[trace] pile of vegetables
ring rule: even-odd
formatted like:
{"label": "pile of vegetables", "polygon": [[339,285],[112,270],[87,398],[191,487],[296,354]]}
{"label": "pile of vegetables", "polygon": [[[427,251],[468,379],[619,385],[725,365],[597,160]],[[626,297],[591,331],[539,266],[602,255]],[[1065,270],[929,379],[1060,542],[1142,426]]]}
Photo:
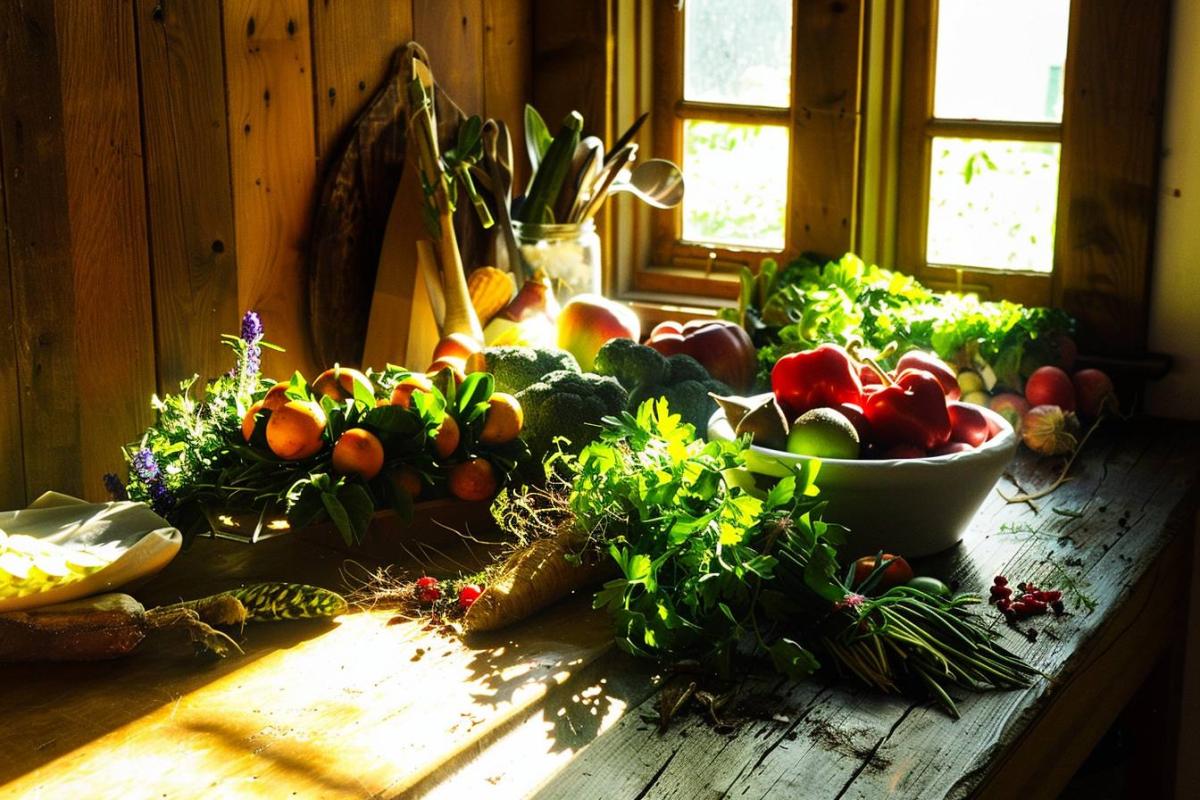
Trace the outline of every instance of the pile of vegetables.
{"label": "pile of vegetables", "polygon": [[852,253],[823,265],[805,257],[781,267],[770,258],[763,261],[758,271],[743,270],[738,308],[726,311],[724,317],[740,323],[758,348],[760,381],[765,385],[771,368],[780,357],[825,343],[847,344],[855,339],[879,353],[895,342],[898,354],[911,349],[931,351],[959,368],[981,368],[993,378],[992,387],[1020,391],[1026,378],[1038,367],[1074,356],[1073,321],[1064,311],[1046,308],[1029,308],[1007,301],[982,301],[975,296],[933,292],[909,276],[865,263]]}
{"label": "pile of vegetables", "polygon": [[180,393],[153,399],[158,418],[137,443],[128,446],[129,482],[125,486],[114,476],[105,476],[112,495],[145,501],[189,537],[208,529],[207,511],[256,511],[264,515],[286,513],[290,525],[301,527],[327,519],[351,542],[361,541],[374,511],[391,507],[407,520],[417,497],[448,495],[471,501],[489,500],[529,453],[520,435],[524,411],[512,395],[494,390],[494,377],[484,372],[460,377],[449,365],[430,375],[390,365],[378,373],[334,366],[309,383],[297,372],[288,382],[271,382],[260,373],[263,330],[256,314],[247,311],[241,336],[224,339],[238,354],[235,369],[207,384],[201,397],[193,397],[195,379],[182,383]]}
{"label": "pile of vegetables", "polygon": [[996,643],[994,634],[967,610],[981,599],[972,595],[951,596],[945,586],[926,578],[898,584],[885,580],[896,572],[892,557],[880,557],[865,572],[858,564],[842,575],[836,558],[845,530],[821,520],[813,463],[767,488],[760,488],[745,467],[746,440],[704,442],[661,398],[606,420],[604,430],[576,456],[560,453],[549,458],[550,481],[543,488],[508,490],[497,503],[497,520],[517,545],[488,570],[441,583],[430,576],[398,588],[398,598],[446,619],[458,619],[469,632],[511,623],[607,573],[614,575],[595,595],[594,606],[609,611],[618,645],[628,653],[665,662],[698,661],[718,676],[733,677],[748,660],[767,660],[777,672],[794,679],[808,678],[823,666],[836,668],[884,691],[924,691],[951,714],[958,714],[948,690],[1024,687],[1035,671]]}

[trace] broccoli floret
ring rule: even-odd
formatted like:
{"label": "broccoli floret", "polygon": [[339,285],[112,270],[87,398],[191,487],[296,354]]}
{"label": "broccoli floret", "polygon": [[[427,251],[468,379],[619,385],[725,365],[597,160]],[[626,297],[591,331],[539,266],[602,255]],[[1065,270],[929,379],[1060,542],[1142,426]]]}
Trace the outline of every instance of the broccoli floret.
{"label": "broccoli floret", "polygon": [[570,441],[570,446],[562,449],[577,453],[586,445],[597,438],[600,431],[600,422],[603,417],[617,414],[626,408],[628,394],[613,377],[567,370],[560,370],[549,374],[515,394],[523,410],[524,421],[520,437],[529,445],[533,458],[541,460],[555,448],[555,437],[564,437]]}
{"label": "broccoli floret", "polygon": [[571,353],[560,349],[509,346],[484,348],[481,352],[484,364],[484,370],[493,373],[496,391],[515,394],[556,371],[569,371],[577,374],[581,372],[578,362]]}
{"label": "broccoli floret", "polygon": [[627,390],[632,391],[638,386],[661,384],[670,381],[670,367],[667,359],[655,350],[647,346],[639,344],[630,339],[618,338],[611,340],[602,346],[596,355],[594,367],[596,373],[613,377]]}
{"label": "broccoli floret", "polygon": [[693,425],[702,436],[706,432],[708,420],[716,408],[715,402],[708,396],[709,392],[725,395],[732,393],[728,386],[712,378],[704,366],[690,355],[680,354],[665,357],[650,347],[625,339],[614,339],[604,345],[596,355],[596,372],[614,377],[629,391],[628,408],[634,411],[644,400],[661,397],[666,397],[673,413],[680,414],[684,421]]}
{"label": "broccoli floret", "polygon": [[706,372],[704,380],[685,380],[678,383],[643,386],[630,393],[629,404],[631,409],[637,408],[641,403],[648,399],[663,397],[667,399],[671,411],[680,415],[684,421],[694,426],[701,437],[707,433],[708,421],[716,409],[716,402],[709,396],[709,392],[721,395],[728,395],[732,393],[729,387],[723,383],[708,377]]}
{"label": "broccoli floret", "polygon": [[687,381],[707,381],[712,378],[706,368],[690,355],[682,354],[671,355],[666,360],[669,366],[669,377],[664,383],[675,384]]}

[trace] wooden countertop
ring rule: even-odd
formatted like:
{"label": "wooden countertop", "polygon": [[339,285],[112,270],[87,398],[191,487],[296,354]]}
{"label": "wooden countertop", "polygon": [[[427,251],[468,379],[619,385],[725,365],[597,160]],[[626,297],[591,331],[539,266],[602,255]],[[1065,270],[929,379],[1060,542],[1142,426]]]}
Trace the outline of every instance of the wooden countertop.
{"label": "wooden countertop", "polygon": [[[1100,430],[1072,472],[1077,478],[1031,508],[991,496],[957,549],[918,564],[919,571],[957,581],[964,590],[985,590],[994,575],[1041,578],[1057,563],[1088,584],[1095,611],[1031,620],[1036,642],[1004,627],[1004,642],[1046,673],[1030,689],[961,697],[959,722],[926,705],[872,693],[844,681],[791,684],[766,676],[746,679],[747,707],[721,712],[729,731],[696,712],[678,718],[664,735],[657,730],[657,684],[650,668],[611,649],[604,621],[579,596],[500,636],[466,645],[380,611],[349,615],[333,623],[293,623],[247,627],[244,656],[217,662],[196,661],[178,643],[158,642],[125,660],[99,664],[0,667],[5,724],[0,730],[0,796],[312,796],[559,797],[874,797],[1055,796],[1178,634],[1190,584],[1200,426],[1139,419]],[[135,594],[147,604],[203,594],[241,580],[289,578],[336,585],[345,556],[311,542],[276,538],[255,548],[204,539]],[[1011,472],[1022,488],[1038,488],[1052,479],[1052,466],[1021,454]],[[445,558],[469,557],[441,548]]]}

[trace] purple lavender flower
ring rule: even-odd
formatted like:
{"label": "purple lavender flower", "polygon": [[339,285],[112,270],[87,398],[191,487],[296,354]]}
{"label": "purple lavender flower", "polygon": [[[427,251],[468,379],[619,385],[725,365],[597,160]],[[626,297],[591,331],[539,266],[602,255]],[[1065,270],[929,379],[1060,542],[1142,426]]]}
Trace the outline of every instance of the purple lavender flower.
{"label": "purple lavender flower", "polygon": [[241,338],[248,344],[257,345],[264,335],[264,329],[259,315],[254,310],[247,310],[243,316],[241,330]]}
{"label": "purple lavender flower", "polygon": [[151,497],[151,509],[161,516],[165,517],[176,507],[176,499],[172,492],[168,489],[161,479],[158,479],[149,484],[149,493]]}
{"label": "purple lavender flower", "polygon": [[129,499],[127,491],[125,486],[119,477],[113,473],[106,473],[103,477],[103,482],[112,500],[117,501],[124,501]]}
{"label": "purple lavender flower", "polygon": [[147,448],[143,448],[136,453],[132,460],[131,465],[138,478],[144,483],[148,485],[161,479],[161,473],[153,452]]}
{"label": "purple lavender flower", "polygon": [[259,344],[264,334],[264,329],[259,315],[254,310],[247,310],[243,316],[241,330],[241,337],[246,345],[242,370],[243,380],[249,377],[258,375],[261,368],[261,348]]}

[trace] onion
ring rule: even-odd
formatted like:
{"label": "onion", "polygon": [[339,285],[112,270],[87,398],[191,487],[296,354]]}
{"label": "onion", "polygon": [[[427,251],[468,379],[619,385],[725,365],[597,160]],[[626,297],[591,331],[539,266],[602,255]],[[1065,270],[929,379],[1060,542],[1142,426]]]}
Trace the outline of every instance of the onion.
{"label": "onion", "polygon": [[1026,445],[1035,452],[1044,455],[1064,455],[1073,452],[1078,444],[1079,422],[1074,412],[1064,412],[1058,405],[1040,405],[1029,410],[1022,419],[1021,434]]}

